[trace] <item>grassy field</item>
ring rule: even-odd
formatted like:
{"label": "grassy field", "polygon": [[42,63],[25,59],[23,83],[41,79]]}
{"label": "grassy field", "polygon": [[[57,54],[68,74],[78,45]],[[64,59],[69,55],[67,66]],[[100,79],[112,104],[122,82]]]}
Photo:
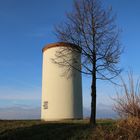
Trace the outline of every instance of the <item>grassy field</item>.
{"label": "grassy field", "polygon": [[[21,121],[0,121],[0,140],[140,140],[140,131],[139,127],[137,127],[132,128],[131,126],[131,132],[129,128],[127,130],[127,125],[124,130],[123,126],[127,123],[123,122],[120,128],[116,125],[118,124],[116,121],[107,119],[109,120],[98,120],[96,130],[91,129],[89,125],[88,120],[73,120],[57,122],[45,122],[37,120]],[[129,122],[133,123],[132,120]]]}
{"label": "grassy field", "polygon": [[[40,120],[35,120],[37,121],[0,121],[0,140],[44,140],[85,140],[85,139],[89,140],[94,138],[95,139],[100,140],[98,139],[102,139],[102,134],[93,132],[94,130],[91,129],[88,123],[88,120],[74,120],[70,121],[52,122],[47,122],[49,123],[38,121]],[[115,129],[115,121],[111,120],[98,120],[98,126],[99,130],[102,129],[103,129],[109,133]]]}

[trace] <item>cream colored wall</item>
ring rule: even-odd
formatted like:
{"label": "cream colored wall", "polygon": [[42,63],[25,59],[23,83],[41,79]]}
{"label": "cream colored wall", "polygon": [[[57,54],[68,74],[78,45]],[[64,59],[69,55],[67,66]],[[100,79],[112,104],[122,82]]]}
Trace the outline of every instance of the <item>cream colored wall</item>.
{"label": "cream colored wall", "polygon": [[[59,51],[57,50],[61,48],[59,47],[55,47],[45,50],[43,53],[43,59],[42,78],[42,100],[41,115],[41,119],[50,121],[52,120],[71,119],[81,118],[83,117],[82,104],[82,91],[81,74],[77,71],[73,69],[71,69],[71,71],[72,75],[68,77],[65,75],[63,75],[65,70],[64,71],[65,68],[57,65],[52,62],[52,58],[55,58],[56,51]],[[46,101],[48,102],[48,109],[44,109],[43,105],[45,100]],[[70,57],[74,57],[74,55],[76,54],[72,53],[68,56]],[[80,63],[80,56],[78,56],[78,60]]]}

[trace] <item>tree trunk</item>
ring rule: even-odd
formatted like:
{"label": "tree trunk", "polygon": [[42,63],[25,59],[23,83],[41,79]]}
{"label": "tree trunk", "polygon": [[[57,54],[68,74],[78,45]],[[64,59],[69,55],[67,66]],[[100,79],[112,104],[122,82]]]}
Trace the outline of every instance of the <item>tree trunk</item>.
{"label": "tree trunk", "polygon": [[91,127],[96,127],[96,72],[94,69],[92,77],[91,91],[91,110],[90,123]]}

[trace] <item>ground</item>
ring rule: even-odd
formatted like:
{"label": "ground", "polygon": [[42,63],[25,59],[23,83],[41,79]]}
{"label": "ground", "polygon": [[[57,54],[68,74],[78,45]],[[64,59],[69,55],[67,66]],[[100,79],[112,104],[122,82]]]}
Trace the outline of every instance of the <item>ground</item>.
{"label": "ground", "polygon": [[[90,121],[86,120],[73,120],[57,122],[45,122],[37,120],[33,120],[35,121],[0,121],[0,140],[86,140],[90,140],[94,138],[95,139],[100,140],[103,136],[104,135],[99,133],[97,135],[90,127],[88,122]],[[100,129],[104,129],[109,132],[115,129],[115,121],[113,120],[98,120],[97,127],[98,125],[99,131],[102,133],[102,130],[100,131]]]}

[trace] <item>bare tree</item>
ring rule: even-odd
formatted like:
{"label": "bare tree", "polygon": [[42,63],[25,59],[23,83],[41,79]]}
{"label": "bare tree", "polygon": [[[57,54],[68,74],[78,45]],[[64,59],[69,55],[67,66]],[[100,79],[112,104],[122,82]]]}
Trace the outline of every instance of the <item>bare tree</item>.
{"label": "bare tree", "polygon": [[[59,26],[56,26],[56,34],[59,40],[59,41],[72,43],[77,45],[77,49],[72,49],[69,47],[70,51],[76,51],[81,54],[81,63],[82,69],[76,67],[71,65],[71,63],[69,63],[69,59],[67,59],[67,53],[61,53],[65,51],[67,52],[66,48],[59,51],[56,56],[58,58],[63,58],[63,62],[54,61],[57,63],[61,65],[66,65],[69,70],[72,66],[80,72],[89,75],[91,75],[92,79],[91,88],[91,111],[90,122],[91,126],[96,126],[96,83],[97,79],[106,80],[108,80],[112,82],[112,79],[117,76],[121,71],[117,66],[121,53],[121,49],[118,36],[119,32],[118,28],[115,24],[115,17],[112,13],[112,9],[110,8],[104,8],[100,0],[75,0],[74,3],[74,8],[72,12],[66,14],[67,18],[67,19],[64,23]],[[76,58],[75,61],[76,63]]]}
{"label": "bare tree", "polygon": [[131,117],[135,117],[140,118],[140,83],[138,79],[135,86],[135,84],[134,80],[133,75],[130,71],[128,74],[128,82],[127,84],[123,78],[121,78],[122,84],[122,91],[124,92],[120,93],[117,93],[117,97],[113,100],[115,100],[115,104],[114,108],[116,112],[120,115],[120,117],[126,118]]}

